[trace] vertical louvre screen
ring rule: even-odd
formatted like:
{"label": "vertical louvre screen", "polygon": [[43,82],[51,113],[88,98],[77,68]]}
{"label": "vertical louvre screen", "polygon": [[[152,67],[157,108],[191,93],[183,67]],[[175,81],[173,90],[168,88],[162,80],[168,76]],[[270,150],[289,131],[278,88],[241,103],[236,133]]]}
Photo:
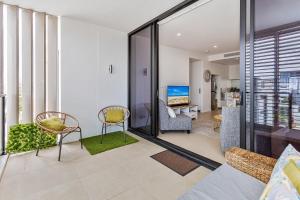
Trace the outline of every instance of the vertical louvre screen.
{"label": "vertical louvre screen", "polygon": [[20,75],[19,86],[19,100],[20,114],[19,118],[20,122],[24,123],[28,123],[32,121],[32,11],[27,10],[23,9],[20,9],[20,25],[19,38],[20,45],[19,52],[19,71]]}
{"label": "vertical louvre screen", "polygon": [[57,110],[58,72],[57,73],[58,30],[57,17],[34,11],[0,3],[0,58],[0,95],[6,94],[6,126],[9,127],[15,124],[32,122],[34,118],[38,113],[46,111],[46,109]]}
{"label": "vertical louvre screen", "polygon": [[57,21],[57,17],[48,15],[47,17],[46,38],[47,36],[46,50],[47,48],[46,59],[46,91],[46,100],[47,110],[57,110],[58,86],[58,74],[57,63],[58,55],[57,51],[58,47],[58,36],[57,34],[58,30]]}
{"label": "vertical louvre screen", "polygon": [[276,60],[275,57],[275,39],[272,35],[268,37],[259,38],[255,40],[254,45],[254,100],[255,104],[254,117],[254,123],[257,125],[263,125],[274,126],[274,122],[275,118],[274,119],[275,112],[274,114],[275,102],[275,75]]}
{"label": "vertical louvre screen", "polygon": [[7,123],[8,127],[14,124],[18,123],[18,96],[17,92],[18,82],[17,58],[17,41],[18,37],[17,30],[18,22],[17,24],[18,16],[18,9],[13,6],[7,6],[6,9],[5,24],[4,31],[5,29],[4,42],[5,42],[4,57],[7,78],[6,79],[7,109]]}
{"label": "vertical louvre screen", "polygon": [[255,83],[254,87],[255,95],[254,99],[255,105],[255,125],[262,125],[294,128],[295,129],[300,129],[300,50],[300,27],[293,27],[292,29],[282,30],[276,32],[269,36],[257,38],[254,44],[254,79]]}
{"label": "vertical louvre screen", "polygon": [[4,97],[4,72],[3,53],[4,48],[3,41],[3,19],[4,14],[3,11],[3,5],[0,1],[0,136],[1,152],[0,153],[3,154],[5,150],[4,149],[2,145],[5,140],[5,132],[4,117],[2,113],[4,113],[4,103],[3,105]]}
{"label": "vertical louvre screen", "polygon": [[0,1],[0,52],[3,52],[1,53],[0,54],[0,94],[1,96],[4,92],[4,71],[3,54],[4,50],[3,41],[4,41],[3,36],[3,19],[4,21],[3,17],[4,13],[3,12],[3,5]]}
{"label": "vertical louvre screen", "polygon": [[300,147],[298,140],[300,127],[300,21],[280,27],[255,33],[255,40],[253,45],[254,51],[254,63],[253,67],[254,73],[254,90],[254,107],[253,111],[254,115],[255,149],[258,152],[269,156],[278,157],[286,146],[287,144],[292,143],[296,148]]}
{"label": "vertical louvre screen", "polygon": [[284,31],[280,32],[278,37],[279,43],[279,47],[278,51],[279,53],[279,76],[280,104],[280,113],[281,125],[285,126],[289,126],[291,128],[300,130],[300,25],[289,30]]}
{"label": "vertical louvre screen", "polygon": [[38,113],[44,112],[46,107],[45,102],[46,101],[45,96],[46,93],[45,88],[45,56],[45,14],[35,12],[33,18],[33,39],[34,37],[33,43],[34,47],[33,56],[33,86],[34,90],[33,94],[33,113],[35,117]]}

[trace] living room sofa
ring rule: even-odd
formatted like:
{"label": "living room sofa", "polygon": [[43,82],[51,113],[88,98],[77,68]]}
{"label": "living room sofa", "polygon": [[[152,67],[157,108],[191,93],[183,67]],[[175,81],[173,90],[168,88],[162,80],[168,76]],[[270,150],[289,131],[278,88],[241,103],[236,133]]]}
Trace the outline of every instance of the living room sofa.
{"label": "living room sofa", "polygon": [[187,131],[189,134],[192,129],[192,119],[189,117],[183,114],[176,115],[176,118],[171,118],[168,113],[167,108],[165,103],[160,99],[159,102],[159,115],[160,129],[161,133],[163,133],[167,131]]}
{"label": "living room sofa", "polygon": [[266,184],[269,180],[273,169],[276,163],[276,159],[268,157],[235,147],[233,147],[225,153],[226,163],[215,170],[204,178],[189,191],[182,195],[178,200],[258,200],[260,197],[264,189]]}

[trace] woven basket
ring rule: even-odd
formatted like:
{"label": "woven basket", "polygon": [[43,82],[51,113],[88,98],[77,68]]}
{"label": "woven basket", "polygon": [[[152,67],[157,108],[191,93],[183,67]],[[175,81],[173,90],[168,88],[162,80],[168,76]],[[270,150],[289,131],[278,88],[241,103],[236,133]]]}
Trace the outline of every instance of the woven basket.
{"label": "woven basket", "polygon": [[233,167],[256,178],[265,183],[269,183],[268,182],[272,173],[272,171],[276,163],[276,159],[265,156],[255,153],[242,149],[235,147],[234,147],[225,152],[225,156],[226,162]]}

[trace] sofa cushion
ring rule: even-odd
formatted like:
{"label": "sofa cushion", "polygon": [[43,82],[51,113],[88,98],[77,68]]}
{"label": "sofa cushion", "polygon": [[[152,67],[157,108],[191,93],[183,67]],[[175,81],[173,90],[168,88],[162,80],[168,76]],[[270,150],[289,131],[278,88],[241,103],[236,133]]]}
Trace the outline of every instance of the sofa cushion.
{"label": "sofa cushion", "polygon": [[[293,199],[300,199],[300,195],[297,190],[299,180],[295,180],[297,179],[298,167],[297,165],[300,160],[300,154],[292,145],[288,145],[281,155],[276,164],[272,173],[271,178],[266,187],[260,199],[263,200],[288,199],[292,200]],[[295,170],[293,173],[291,170],[294,163]],[[290,165],[290,161],[294,161],[291,163]]]}
{"label": "sofa cushion", "polygon": [[176,118],[176,115],[173,109],[167,106],[168,113],[171,118]]}
{"label": "sofa cushion", "polygon": [[258,199],[264,190],[265,184],[257,179],[254,178],[232,167],[227,164],[223,164],[222,166],[218,168],[203,179],[190,190],[183,195],[177,200],[227,200],[251,200]]}

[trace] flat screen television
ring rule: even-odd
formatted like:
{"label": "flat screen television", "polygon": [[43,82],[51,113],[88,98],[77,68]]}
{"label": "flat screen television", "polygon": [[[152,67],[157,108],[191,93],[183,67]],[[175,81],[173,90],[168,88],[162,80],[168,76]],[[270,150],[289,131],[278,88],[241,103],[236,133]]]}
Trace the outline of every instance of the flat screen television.
{"label": "flat screen television", "polygon": [[167,89],[167,102],[168,106],[186,105],[189,104],[189,86],[168,86]]}

